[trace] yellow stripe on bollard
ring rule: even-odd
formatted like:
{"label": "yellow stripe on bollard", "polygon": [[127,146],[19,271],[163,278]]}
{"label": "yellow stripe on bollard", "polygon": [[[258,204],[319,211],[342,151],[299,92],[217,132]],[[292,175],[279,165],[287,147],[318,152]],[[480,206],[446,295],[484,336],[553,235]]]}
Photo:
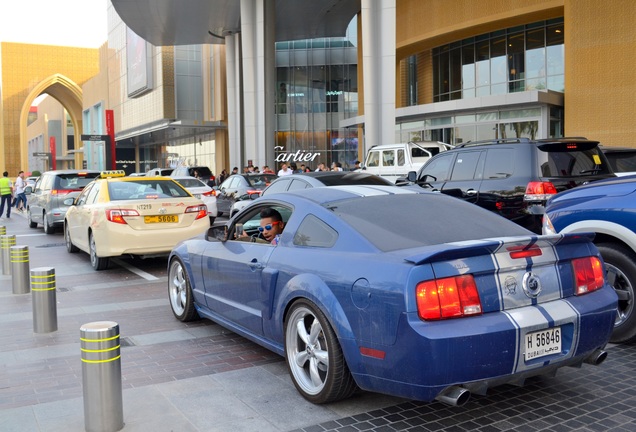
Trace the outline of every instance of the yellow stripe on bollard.
{"label": "yellow stripe on bollard", "polygon": [[24,250],[14,250],[13,247],[10,251],[11,257],[10,261],[13,263],[14,262],[21,263],[28,262],[29,260],[29,256],[28,249]]}

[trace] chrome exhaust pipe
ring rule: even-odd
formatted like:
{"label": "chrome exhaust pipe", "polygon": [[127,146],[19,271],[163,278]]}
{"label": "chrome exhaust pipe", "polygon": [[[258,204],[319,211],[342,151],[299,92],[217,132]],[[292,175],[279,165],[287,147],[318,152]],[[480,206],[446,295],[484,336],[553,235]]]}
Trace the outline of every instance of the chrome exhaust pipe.
{"label": "chrome exhaust pipe", "polygon": [[593,365],[599,365],[606,359],[608,354],[605,350],[598,349],[595,351],[589,356],[583,362]]}
{"label": "chrome exhaust pipe", "polygon": [[451,406],[463,406],[469,399],[471,395],[470,391],[464,388],[456,386],[452,386],[446,388],[435,397],[436,400]]}

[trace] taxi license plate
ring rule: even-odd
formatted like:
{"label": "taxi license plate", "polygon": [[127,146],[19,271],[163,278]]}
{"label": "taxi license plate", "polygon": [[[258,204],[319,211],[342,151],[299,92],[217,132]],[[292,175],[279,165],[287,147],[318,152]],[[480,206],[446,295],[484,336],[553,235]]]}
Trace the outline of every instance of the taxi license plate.
{"label": "taxi license plate", "polygon": [[147,224],[152,223],[177,223],[179,220],[178,215],[156,215],[154,216],[145,216],[143,221]]}
{"label": "taxi license plate", "polygon": [[524,356],[526,361],[554,354],[561,353],[562,347],[562,337],[560,327],[556,327],[545,330],[526,334]]}

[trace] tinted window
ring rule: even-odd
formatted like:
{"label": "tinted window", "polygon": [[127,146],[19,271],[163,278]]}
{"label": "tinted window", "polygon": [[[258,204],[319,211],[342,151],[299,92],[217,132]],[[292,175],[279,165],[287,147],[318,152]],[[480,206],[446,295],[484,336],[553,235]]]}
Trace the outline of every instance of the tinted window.
{"label": "tinted window", "polygon": [[491,179],[506,178],[512,175],[514,166],[514,153],[512,149],[489,149],[486,158],[483,179]]}
{"label": "tinted window", "polygon": [[459,152],[455,160],[451,177],[451,181],[468,180],[472,180],[475,176],[476,169],[481,153],[480,151]]}
{"label": "tinted window", "polygon": [[250,175],[246,176],[246,179],[249,185],[249,186],[253,187],[257,189],[263,189],[276,179],[278,177],[275,175],[271,175],[265,174],[267,175]]}
{"label": "tinted window", "polygon": [[308,215],[301,223],[294,237],[293,241],[294,245],[301,246],[324,247],[330,247],[334,245],[338,237],[338,233],[323,221],[312,215]]}
{"label": "tinted window", "polygon": [[73,173],[69,174],[60,174],[56,176],[53,188],[60,190],[77,190],[82,189],[97,177],[99,176],[99,173]]}
{"label": "tinted window", "polygon": [[636,150],[632,152],[627,151],[623,151],[613,152],[606,150],[605,154],[608,160],[614,171],[619,173],[626,172],[632,172],[636,171]]}
{"label": "tinted window", "polygon": [[444,181],[448,179],[448,174],[455,154],[444,155],[436,157],[430,160],[428,164],[423,167],[421,173],[420,178],[423,178],[424,175],[432,176],[435,181]]}
{"label": "tinted window", "polygon": [[366,238],[380,250],[386,251],[451,242],[520,235],[529,235],[533,233],[513,222],[509,221],[494,213],[464,201],[436,193],[402,194],[370,196],[337,202],[331,210]]}
{"label": "tinted window", "polygon": [[544,151],[539,148],[538,155],[538,159],[543,177],[567,177],[588,176],[598,174],[609,174],[610,170],[609,165],[597,146],[591,149],[582,151]]}
{"label": "tinted window", "polygon": [[315,178],[326,186],[351,185],[395,185],[384,178],[377,175],[362,172],[360,173],[355,172],[353,173],[348,173],[344,175],[339,175],[337,172],[332,175],[325,175]]}

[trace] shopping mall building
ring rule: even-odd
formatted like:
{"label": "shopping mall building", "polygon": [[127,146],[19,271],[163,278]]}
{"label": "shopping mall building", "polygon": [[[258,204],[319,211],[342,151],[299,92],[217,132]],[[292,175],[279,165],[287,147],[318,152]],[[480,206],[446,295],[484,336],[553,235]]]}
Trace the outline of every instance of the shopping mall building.
{"label": "shopping mall building", "polygon": [[[488,138],[583,136],[601,141],[605,146],[631,146],[636,127],[633,121],[636,86],[636,45],[636,4],[630,0],[603,2],[592,0],[207,0],[188,2],[186,8],[178,0],[110,0],[108,15],[109,40],[99,51],[98,74],[82,83],[82,111],[69,117],[82,135],[114,136],[117,167],[131,172],[178,164],[209,165],[215,173],[234,166],[275,165],[283,161],[310,164],[340,162],[347,168],[372,145],[413,140],[435,140],[453,144]],[[91,168],[103,168],[108,159],[109,143],[82,139],[75,132],[76,162]],[[17,161],[5,128],[0,134],[0,148],[5,166],[27,162],[27,155],[39,151],[28,144],[39,142],[19,133],[21,157]],[[23,103],[28,112],[34,90]],[[47,93],[46,85],[34,92]]]}

